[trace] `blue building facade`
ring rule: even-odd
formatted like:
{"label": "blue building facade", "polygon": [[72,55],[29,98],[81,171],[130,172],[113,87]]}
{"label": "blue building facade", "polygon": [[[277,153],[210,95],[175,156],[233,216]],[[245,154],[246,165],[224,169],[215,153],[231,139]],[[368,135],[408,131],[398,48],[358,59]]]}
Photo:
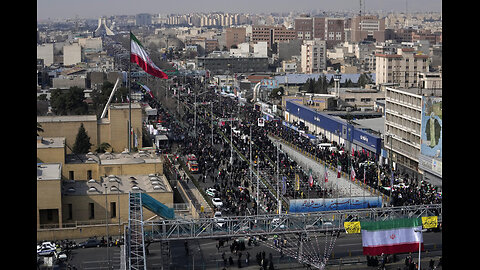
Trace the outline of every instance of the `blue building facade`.
{"label": "blue building facade", "polygon": [[305,122],[306,125],[309,126],[309,130],[315,130],[317,134],[321,133],[331,141],[335,141],[340,144],[343,144],[347,141],[351,142],[353,147],[359,149],[359,148],[364,149],[373,153],[378,157],[380,156],[382,143],[380,137],[358,128],[344,120],[333,117],[326,114],[318,112],[305,106],[290,101],[286,101],[286,112],[285,118],[287,122],[298,121]]}

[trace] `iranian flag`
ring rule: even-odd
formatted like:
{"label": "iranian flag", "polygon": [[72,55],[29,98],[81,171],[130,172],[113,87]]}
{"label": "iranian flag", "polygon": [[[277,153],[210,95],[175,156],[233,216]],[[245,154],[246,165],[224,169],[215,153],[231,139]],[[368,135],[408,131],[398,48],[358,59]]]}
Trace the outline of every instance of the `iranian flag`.
{"label": "iranian flag", "polygon": [[130,62],[136,63],[147,73],[153,76],[164,79],[168,79],[168,75],[155,65],[146,52],[142,45],[134,35],[130,32],[131,49],[130,56]]}
{"label": "iranian flag", "polygon": [[422,252],[424,249],[422,231],[422,222],[421,218],[406,218],[404,219],[396,219],[383,221],[369,222],[361,222],[362,243],[364,256],[365,255],[375,256],[383,254],[390,254],[412,252],[418,252],[419,244],[420,241]]}

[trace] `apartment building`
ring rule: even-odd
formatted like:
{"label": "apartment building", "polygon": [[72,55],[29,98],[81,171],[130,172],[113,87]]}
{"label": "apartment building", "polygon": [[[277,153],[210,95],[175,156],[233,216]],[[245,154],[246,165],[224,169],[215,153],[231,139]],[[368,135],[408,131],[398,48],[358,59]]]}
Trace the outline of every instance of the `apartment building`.
{"label": "apartment building", "polygon": [[363,16],[357,16],[351,19],[351,42],[359,42],[365,40],[365,39],[370,40],[374,39],[377,42],[381,42],[385,41],[385,18],[379,18],[375,15],[367,15]]}
{"label": "apartment building", "polygon": [[418,74],[428,72],[428,63],[429,55],[416,54],[413,48],[398,48],[396,54],[384,53],[382,54],[376,53],[376,84],[390,83],[394,83],[398,85],[398,87],[403,88],[417,87],[418,83]]}
{"label": "apartment building", "polygon": [[336,45],[340,43],[345,41],[344,25],[345,21],[343,18],[314,17],[300,17],[295,19],[295,29],[298,39],[311,40],[317,38],[326,41],[327,48],[332,48]]}
{"label": "apartment building", "polygon": [[246,42],[246,28],[244,27],[231,27],[226,29],[225,33],[226,45],[227,49],[230,49],[232,45],[238,45],[238,44]]}
{"label": "apartment building", "polygon": [[267,41],[267,46],[271,49],[273,43],[286,42],[293,40],[297,38],[295,30],[291,30],[282,25],[278,26],[256,25],[258,26],[252,26],[252,41],[255,43],[263,41]]}
{"label": "apartment building", "polygon": [[326,41],[319,39],[312,40],[305,40],[301,47],[301,67],[302,73],[317,73],[321,72],[326,69]]}
{"label": "apartment building", "polygon": [[424,99],[433,95],[441,98],[442,90],[440,89],[400,88],[386,87],[385,94],[385,130],[384,147],[389,153],[388,158],[392,157],[392,161],[404,168],[412,170],[413,172],[420,173],[419,166],[419,158],[422,144],[421,135],[423,108]]}

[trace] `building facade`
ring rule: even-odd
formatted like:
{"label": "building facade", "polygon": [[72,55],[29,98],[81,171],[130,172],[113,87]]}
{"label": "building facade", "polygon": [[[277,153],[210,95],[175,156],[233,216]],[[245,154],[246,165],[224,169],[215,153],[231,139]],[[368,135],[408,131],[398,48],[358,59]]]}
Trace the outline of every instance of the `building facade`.
{"label": "building facade", "polygon": [[364,40],[373,40],[373,39],[377,42],[385,42],[385,18],[379,18],[375,15],[366,15],[364,16],[357,16],[351,19],[351,42],[360,42]]}
{"label": "building facade", "polygon": [[273,26],[261,25],[252,26],[252,41],[255,43],[263,41],[267,42],[268,48],[272,49],[272,44],[275,43],[286,42],[297,38],[295,30],[288,29],[284,26]]}
{"label": "building facade", "polygon": [[413,48],[398,48],[396,54],[376,54],[376,84],[390,83],[394,83],[398,85],[398,87],[403,88],[418,87],[418,74],[428,72],[428,55],[418,54],[415,53]]}
{"label": "building facade", "polygon": [[332,48],[336,45],[345,41],[345,34],[344,28],[345,20],[342,18],[314,17],[301,17],[295,19],[295,29],[298,39],[306,40],[310,40],[317,39],[325,40],[327,48]]}
{"label": "building facade", "polygon": [[[110,104],[108,111],[107,117],[97,120],[96,115],[58,116],[37,116],[37,122],[41,124],[44,131],[40,135],[48,137],[64,137],[65,141],[67,154],[71,153],[80,125],[83,124],[92,145],[90,149],[94,151],[101,143],[106,142],[110,144],[112,152],[122,152],[126,147],[128,150],[128,144],[127,121],[129,112],[128,104]],[[134,133],[132,141],[132,148],[135,147],[135,135],[137,143],[136,147],[142,148],[142,110],[139,104],[133,102],[132,107],[132,126]]]}
{"label": "building facade", "polygon": [[246,42],[246,28],[242,27],[235,27],[237,28],[230,27],[225,30],[226,47],[229,49],[234,45],[238,45],[238,44]]}
{"label": "building facade", "polygon": [[400,88],[386,87],[385,100],[385,134],[384,147],[389,153],[387,158],[391,158],[393,162],[414,172],[421,172],[419,169],[419,158],[421,147],[422,108],[422,104],[424,97],[433,95],[441,97],[441,89],[434,90],[432,89],[424,89],[414,88],[404,89]]}
{"label": "building facade", "polygon": [[319,73],[326,69],[326,41],[319,39],[315,39],[313,40],[305,40],[301,47],[301,67],[302,73]]}

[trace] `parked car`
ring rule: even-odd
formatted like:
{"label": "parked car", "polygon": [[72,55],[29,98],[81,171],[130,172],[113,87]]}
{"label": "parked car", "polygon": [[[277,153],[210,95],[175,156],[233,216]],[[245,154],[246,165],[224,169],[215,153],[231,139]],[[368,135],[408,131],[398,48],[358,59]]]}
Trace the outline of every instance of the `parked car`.
{"label": "parked car", "polygon": [[216,189],[212,188],[208,188],[206,191],[206,194],[211,197],[215,197],[216,195],[216,191],[217,193]]}
{"label": "parked car", "polygon": [[223,205],[223,203],[220,198],[214,198],[212,199],[212,203],[213,203],[215,207],[222,207]]}
{"label": "parked car", "polygon": [[37,245],[37,255],[42,256],[48,256],[53,254],[56,252],[56,248],[54,243],[50,242],[43,242],[39,245]]}
{"label": "parked car", "polygon": [[80,245],[77,245],[81,248],[95,247],[99,247],[103,244],[102,243],[100,240],[96,239],[89,239],[85,241],[78,244]]}

